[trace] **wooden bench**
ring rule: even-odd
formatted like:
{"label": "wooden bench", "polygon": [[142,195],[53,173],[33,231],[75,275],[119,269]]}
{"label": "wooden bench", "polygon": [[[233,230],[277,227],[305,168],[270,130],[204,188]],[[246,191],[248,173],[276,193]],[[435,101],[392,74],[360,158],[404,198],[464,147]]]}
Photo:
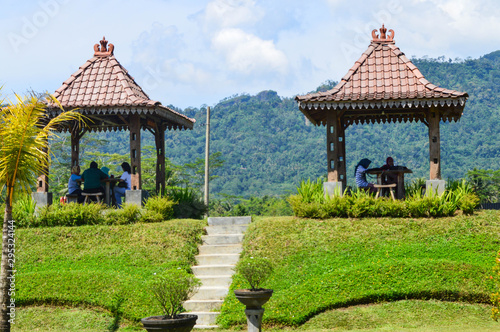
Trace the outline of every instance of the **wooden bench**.
{"label": "wooden bench", "polygon": [[67,194],[66,193],[67,203],[78,203],[78,195],[76,194]]}
{"label": "wooden bench", "polygon": [[396,186],[396,184],[390,184],[384,185],[374,184],[374,188],[378,189],[377,190],[375,198],[377,199],[380,195],[380,193],[381,189],[388,188],[390,189],[390,193],[393,200],[395,200],[394,189]]}
{"label": "wooden bench", "polygon": [[97,199],[97,203],[100,203],[101,201],[101,196],[104,194],[100,192],[96,193],[87,193],[83,192],[82,195],[83,196],[85,197],[84,204],[88,203],[90,197],[95,197]]}

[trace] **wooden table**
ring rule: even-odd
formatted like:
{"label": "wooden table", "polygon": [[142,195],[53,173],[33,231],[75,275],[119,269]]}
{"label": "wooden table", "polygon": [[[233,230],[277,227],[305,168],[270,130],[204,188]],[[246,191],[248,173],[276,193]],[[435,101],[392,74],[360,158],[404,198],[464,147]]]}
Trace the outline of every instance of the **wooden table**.
{"label": "wooden table", "polygon": [[397,178],[396,183],[397,184],[396,191],[396,199],[403,199],[405,196],[404,178],[404,174],[409,173],[413,173],[412,170],[406,168],[402,169],[396,169],[384,170],[379,168],[367,169],[366,172],[368,174],[377,174],[377,183],[383,185],[382,180],[385,175],[396,175]]}
{"label": "wooden table", "polygon": [[120,178],[108,178],[101,181],[105,183],[105,201],[108,206],[110,205],[111,201],[110,190],[111,192],[111,184],[115,184],[119,182],[120,180]]}
{"label": "wooden table", "polygon": [[[111,198],[110,194],[111,188],[111,184],[115,184],[119,182],[120,180],[120,178],[107,178],[102,180],[101,179],[101,183],[105,183],[105,203],[109,206],[111,202]],[[75,180],[79,183],[82,184],[85,182],[81,179]]]}

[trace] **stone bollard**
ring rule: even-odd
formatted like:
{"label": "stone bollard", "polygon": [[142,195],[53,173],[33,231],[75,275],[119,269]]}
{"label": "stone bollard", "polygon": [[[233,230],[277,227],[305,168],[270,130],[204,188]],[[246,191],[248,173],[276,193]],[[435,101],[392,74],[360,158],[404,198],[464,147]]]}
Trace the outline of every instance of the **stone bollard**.
{"label": "stone bollard", "polygon": [[261,332],[262,319],[264,311],[264,309],[262,308],[258,308],[253,309],[246,309],[245,312],[247,319],[248,332]]}

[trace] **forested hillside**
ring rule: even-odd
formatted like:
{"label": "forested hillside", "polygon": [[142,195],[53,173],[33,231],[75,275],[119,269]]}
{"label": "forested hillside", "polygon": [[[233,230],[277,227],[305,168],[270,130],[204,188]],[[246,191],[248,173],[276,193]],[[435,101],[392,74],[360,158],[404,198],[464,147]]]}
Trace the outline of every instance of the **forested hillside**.
{"label": "forested hillside", "polygon": [[[275,91],[264,91],[254,96],[244,94],[231,97],[220,102],[211,110],[211,152],[221,152],[224,166],[214,171],[218,177],[211,184],[211,193],[216,195],[223,194],[242,196],[282,195],[294,191],[300,179],[315,178],[326,175],[326,135],[324,127],[316,127],[306,121],[292,96],[280,97]],[[476,168],[497,170],[500,159],[500,141],[497,136],[500,131],[500,50],[475,60],[412,59],[413,63],[419,68],[427,79],[438,86],[467,92],[469,96],[462,119],[457,123],[441,123],[442,175],[444,179],[464,177],[467,171]],[[405,165],[415,172],[408,178],[427,178],[429,169],[427,127],[423,123],[355,125],[346,129],[346,146],[348,174],[348,182],[352,186],[354,166],[362,158],[367,157],[373,161],[371,167],[381,166],[387,156],[392,156],[398,165]],[[182,112],[197,120],[193,131],[167,131],[167,157],[175,164],[191,163],[200,158],[204,158],[206,111],[205,106],[198,109],[187,109]],[[122,149],[122,153],[127,151],[128,134],[101,135],[108,140],[115,140],[109,147]],[[318,89],[331,88],[337,78],[333,78]]]}

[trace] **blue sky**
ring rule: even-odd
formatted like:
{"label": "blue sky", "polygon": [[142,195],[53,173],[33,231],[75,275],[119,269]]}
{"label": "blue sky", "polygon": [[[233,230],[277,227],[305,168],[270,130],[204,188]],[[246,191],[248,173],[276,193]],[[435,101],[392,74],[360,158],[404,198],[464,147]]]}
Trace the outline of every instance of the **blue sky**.
{"label": "blue sky", "polygon": [[386,28],[395,30],[396,45],[409,57],[475,58],[500,49],[500,2],[496,0],[390,0],[384,1],[352,0],[348,1],[334,0],[144,0],[140,1],[122,0],[0,0],[2,10],[0,14],[0,83],[3,87],[2,94],[10,99],[13,92],[24,94],[31,90],[52,93],[76,70],[93,56],[93,47],[103,36],[115,46],[115,56],[149,95],[153,99],[182,108],[206,105],[213,106],[223,98],[242,93],[254,94],[267,89],[276,90],[280,96],[289,97],[311,91],[328,79],[338,81],[369,46],[372,29],[379,29],[383,22]]}

